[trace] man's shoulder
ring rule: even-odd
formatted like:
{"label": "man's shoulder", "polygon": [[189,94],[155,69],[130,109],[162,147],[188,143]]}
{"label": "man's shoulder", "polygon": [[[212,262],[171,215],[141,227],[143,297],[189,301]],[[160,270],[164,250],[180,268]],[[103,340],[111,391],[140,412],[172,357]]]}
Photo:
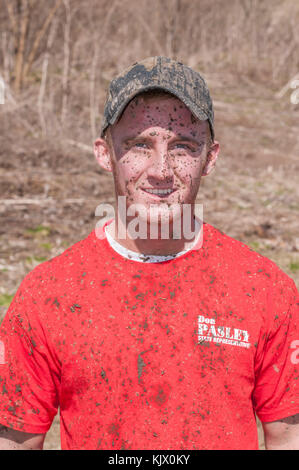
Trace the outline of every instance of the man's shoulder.
{"label": "man's shoulder", "polygon": [[[82,289],[91,286],[86,281],[87,273],[94,275],[95,270],[93,261],[95,260],[101,268],[101,263],[96,252],[99,248],[94,231],[83,239],[73,244],[56,256],[38,265],[28,273],[22,280],[6,313],[7,318],[13,318],[21,312],[23,317],[27,316],[32,321],[38,318],[46,320],[52,305],[56,305],[58,307],[60,303],[68,301],[69,296]],[[87,285],[83,286],[82,281]]]}
{"label": "man's shoulder", "polygon": [[23,282],[32,283],[39,281],[39,285],[58,278],[63,278],[70,273],[73,273],[73,275],[92,259],[94,251],[96,248],[96,237],[94,231],[91,231],[85,238],[74,243],[67,248],[61,253],[38,265],[27,274]]}
{"label": "man's shoulder", "polygon": [[205,222],[203,226],[203,246],[208,253],[211,249],[215,253],[221,253],[221,256],[223,256],[227,253],[228,256],[231,256],[231,252],[235,254],[231,259],[233,261],[242,260],[242,258],[259,261],[270,261],[269,259],[257,252],[249,246],[243,242],[229,235],[218,228],[210,224]]}
{"label": "man's shoulder", "polygon": [[223,269],[227,268],[245,272],[249,274],[252,273],[262,273],[265,278],[274,279],[280,279],[292,283],[294,282],[274,261],[259,253],[243,242],[232,237],[221,230],[207,223],[204,223],[203,246],[207,257],[211,253],[214,260],[219,262],[219,263]]}

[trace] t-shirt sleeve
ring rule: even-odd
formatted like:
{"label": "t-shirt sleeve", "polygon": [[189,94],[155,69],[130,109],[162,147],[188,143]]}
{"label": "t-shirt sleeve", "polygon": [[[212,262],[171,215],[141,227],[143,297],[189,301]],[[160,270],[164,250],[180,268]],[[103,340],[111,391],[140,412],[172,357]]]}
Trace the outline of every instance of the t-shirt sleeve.
{"label": "t-shirt sleeve", "polygon": [[33,297],[38,297],[38,290],[35,290],[34,269],[22,282],[5,316],[0,328],[0,423],[16,430],[31,433],[47,433],[58,410],[59,385],[60,381],[59,364],[53,350],[48,342],[44,328],[39,318],[38,303]]}
{"label": "t-shirt sleeve", "polygon": [[268,292],[268,310],[264,325],[261,330],[255,358],[255,384],[253,396],[253,404],[256,413],[261,422],[272,422],[299,413],[299,389],[298,382],[299,344],[298,309],[299,303],[298,292],[294,282],[280,270],[274,284]]}

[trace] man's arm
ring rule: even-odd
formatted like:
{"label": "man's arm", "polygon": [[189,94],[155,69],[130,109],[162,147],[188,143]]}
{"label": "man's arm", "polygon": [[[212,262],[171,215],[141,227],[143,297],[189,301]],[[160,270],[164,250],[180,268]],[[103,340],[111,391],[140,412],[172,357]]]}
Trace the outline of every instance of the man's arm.
{"label": "man's arm", "polygon": [[292,416],[284,418],[274,422],[262,423],[264,432],[265,440],[265,446],[267,450],[299,450],[299,414],[297,414]]}
{"label": "man's arm", "polygon": [[46,434],[37,434],[27,433],[15,430],[7,427],[0,424],[0,450],[42,450],[44,441]]}

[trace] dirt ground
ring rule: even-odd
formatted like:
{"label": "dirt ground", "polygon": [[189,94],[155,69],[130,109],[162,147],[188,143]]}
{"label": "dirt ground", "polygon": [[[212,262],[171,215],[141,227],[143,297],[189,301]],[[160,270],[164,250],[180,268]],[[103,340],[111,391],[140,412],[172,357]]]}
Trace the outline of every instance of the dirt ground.
{"label": "dirt ground", "polygon": [[[299,199],[298,172],[299,166],[298,155],[299,145],[298,128],[299,106],[291,104],[287,96],[278,100],[271,89],[255,85],[244,78],[236,88],[229,76],[210,75],[206,77],[213,91],[216,119],[216,137],[220,142],[222,150],[215,172],[203,179],[197,201],[203,204],[205,220],[235,238],[245,243],[272,260],[299,284],[299,253],[298,220]],[[15,139],[3,116],[0,124],[4,132],[0,139],[0,319],[3,317],[16,290],[24,276],[38,264],[59,254],[72,244],[88,235],[96,225],[95,208],[100,202],[113,202],[113,184],[111,175],[103,173],[97,165],[91,152],[75,146],[68,142],[60,142],[32,138]],[[46,438],[45,449],[60,449],[59,422],[57,416]],[[263,448],[262,432],[259,424],[260,447]]]}

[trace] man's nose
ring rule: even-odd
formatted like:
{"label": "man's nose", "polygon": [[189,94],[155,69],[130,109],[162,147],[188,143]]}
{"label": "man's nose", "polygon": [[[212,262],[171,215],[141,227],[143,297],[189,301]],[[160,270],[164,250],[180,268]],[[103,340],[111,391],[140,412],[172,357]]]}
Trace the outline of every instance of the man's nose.
{"label": "man's nose", "polygon": [[149,166],[147,171],[149,179],[154,179],[166,181],[168,184],[172,182],[173,178],[173,171],[168,153],[164,150],[157,150],[154,155]]}

